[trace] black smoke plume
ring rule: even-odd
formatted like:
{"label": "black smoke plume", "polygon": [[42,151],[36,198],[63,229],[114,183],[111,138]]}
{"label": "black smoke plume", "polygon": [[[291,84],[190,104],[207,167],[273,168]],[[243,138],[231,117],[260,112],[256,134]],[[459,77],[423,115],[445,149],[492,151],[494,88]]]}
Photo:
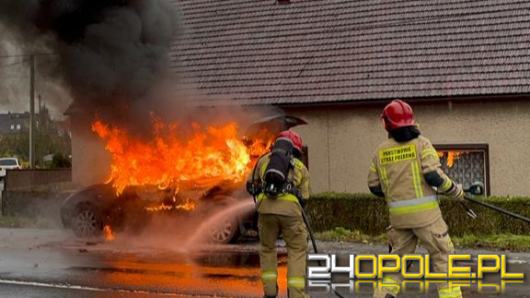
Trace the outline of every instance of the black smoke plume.
{"label": "black smoke plume", "polygon": [[75,104],[84,108],[112,108],[127,106],[146,98],[149,92],[167,74],[168,52],[177,27],[176,13],[171,4],[164,0],[0,0],[0,23],[14,33],[25,53],[29,52],[51,54],[57,61],[53,74],[70,92]]}

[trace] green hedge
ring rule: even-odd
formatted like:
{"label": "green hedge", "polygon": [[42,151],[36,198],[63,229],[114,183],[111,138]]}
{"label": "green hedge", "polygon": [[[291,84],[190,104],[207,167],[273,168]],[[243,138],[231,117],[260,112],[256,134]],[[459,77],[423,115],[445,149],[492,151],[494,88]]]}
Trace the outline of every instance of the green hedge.
{"label": "green hedge", "polygon": [[[314,231],[325,231],[340,227],[353,230],[358,230],[369,235],[379,235],[385,232],[385,228],[389,225],[387,208],[384,200],[368,194],[324,193],[313,195],[308,204],[307,209]],[[474,220],[467,216],[460,203],[450,199],[442,198],[441,205],[443,216],[450,228],[450,233],[457,236],[468,234],[481,235],[506,233],[530,235],[530,225],[484,207],[472,203],[468,204],[479,216]],[[530,198],[524,197],[489,197],[484,201],[525,216],[530,216]]]}

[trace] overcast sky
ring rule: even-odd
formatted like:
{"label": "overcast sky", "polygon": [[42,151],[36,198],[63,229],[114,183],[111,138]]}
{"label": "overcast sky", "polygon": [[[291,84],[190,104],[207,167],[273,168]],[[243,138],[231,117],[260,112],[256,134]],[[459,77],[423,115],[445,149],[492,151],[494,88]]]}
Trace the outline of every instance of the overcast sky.
{"label": "overcast sky", "polygon": [[[0,113],[29,111],[30,66],[28,57],[15,57],[24,54],[12,41],[6,38],[7,35],[4,29],[0,27],[0,66]],[[42,100],[50,109],[54,118],[61,118],[63,113],[71,101],[67,92],[58,85],[46,78],[46,75],[37,72],[36,81],[36,94],[41,96]],[[44,69],[50,68],[55,63],[53,57],[47,56],[39,56],[37,59],[39,68]],[[4,57],[6,56],[16,56],[14,57]]]}

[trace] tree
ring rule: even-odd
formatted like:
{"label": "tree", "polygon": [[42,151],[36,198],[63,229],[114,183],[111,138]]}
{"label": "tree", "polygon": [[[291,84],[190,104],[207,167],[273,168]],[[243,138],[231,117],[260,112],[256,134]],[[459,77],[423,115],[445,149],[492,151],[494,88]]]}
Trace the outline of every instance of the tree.
{"label": "tree", "polygon": [[[59,134],[55,129],[36,129],[35,136],[35,156],[36,166],[40,168],[53,166],[64,167],[70,162],[68,157],[71,155],[71,141],[68,134]],[[27,131],[21,131],[23,132],[1,135],[0,138],[0,157],[16,157],[20,160],[22,164],[27,164],[29,159],[29,135]],[[43,160],[43,157],[50,154],[54,155],[55,163],[45,164]]]}
{"label": "tree", "polygon": [[16,157],[23,161],[23,160],[27,161],[28,159],[29,137],[27,133],[20,132],[22,133],[18,133],[8,134],[0,136],[0,157]]}
{"label": "tree", "polygon": [[55,153],[53,156],[53,157],[51,165],[52,168],[70,168],[71,166],[71,162],[69,158],[61,153]]}

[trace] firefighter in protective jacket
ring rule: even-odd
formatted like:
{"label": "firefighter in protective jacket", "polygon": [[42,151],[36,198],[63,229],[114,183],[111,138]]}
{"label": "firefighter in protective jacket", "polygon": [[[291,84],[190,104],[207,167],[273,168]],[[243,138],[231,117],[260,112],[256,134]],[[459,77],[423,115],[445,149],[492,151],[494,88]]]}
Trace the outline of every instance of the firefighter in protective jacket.
{"label": "firefighter in protective jacket", "polygon": [[[388,237],[392,249],[391,253],[401,255],[414,253],[419,239],[429,253],[434,272],[446,273],[448,264],[448,254],[452,253],[454,249],[448,233],[448,228],[442,216],[437,199],[437,192],[459,200],[464,200],[464,194],[461,186],[456,184],[441,170],[439,158],[430,141],[421,135],[415,123],[412,108],[405,101],[395,100],[385,107],[381,117],[390,137],[378,147],[369,169],[368,184],[370,191],[377,196],[385,198],[389,209],[391,227],[388,231]],[[391,298],[399,294],[401,281],[398,275],[389,275],[383,278],[383,286],[377,289],[373,297]],[[457,298],[462,297],[460,287],[448,287],[446,283],[438,287],[439,298]]]}
{"label": "firefighter in protective jacket", "polygon": [[271,196],[264,188],[265,176],[271,162],[271,152],[259,159],[246,187],[250,193],[257,196],[258,226],[260,242],[260,248],[259,253],[260,257],[261,275],[264,289],[265,297],[276,297],[278,293],[277,280],[277,257],[276,244],[277,238],[281,234],[286,243],[288,255],[288,266],[287,281],[289,297],[309,297],[305,292],[306,261],[308,245],[307,241],[308,237],[307,231],[303,221],[301,209],[304,203],[309,197],[309,172],[300,159],[302,151],[302,138],[296,133],[290,130],[281,132],[276,142],[285,141],[292,143],[293,155],[289,162],[290,164],[286,180],[290,190],[282,190],[275,196]]}

